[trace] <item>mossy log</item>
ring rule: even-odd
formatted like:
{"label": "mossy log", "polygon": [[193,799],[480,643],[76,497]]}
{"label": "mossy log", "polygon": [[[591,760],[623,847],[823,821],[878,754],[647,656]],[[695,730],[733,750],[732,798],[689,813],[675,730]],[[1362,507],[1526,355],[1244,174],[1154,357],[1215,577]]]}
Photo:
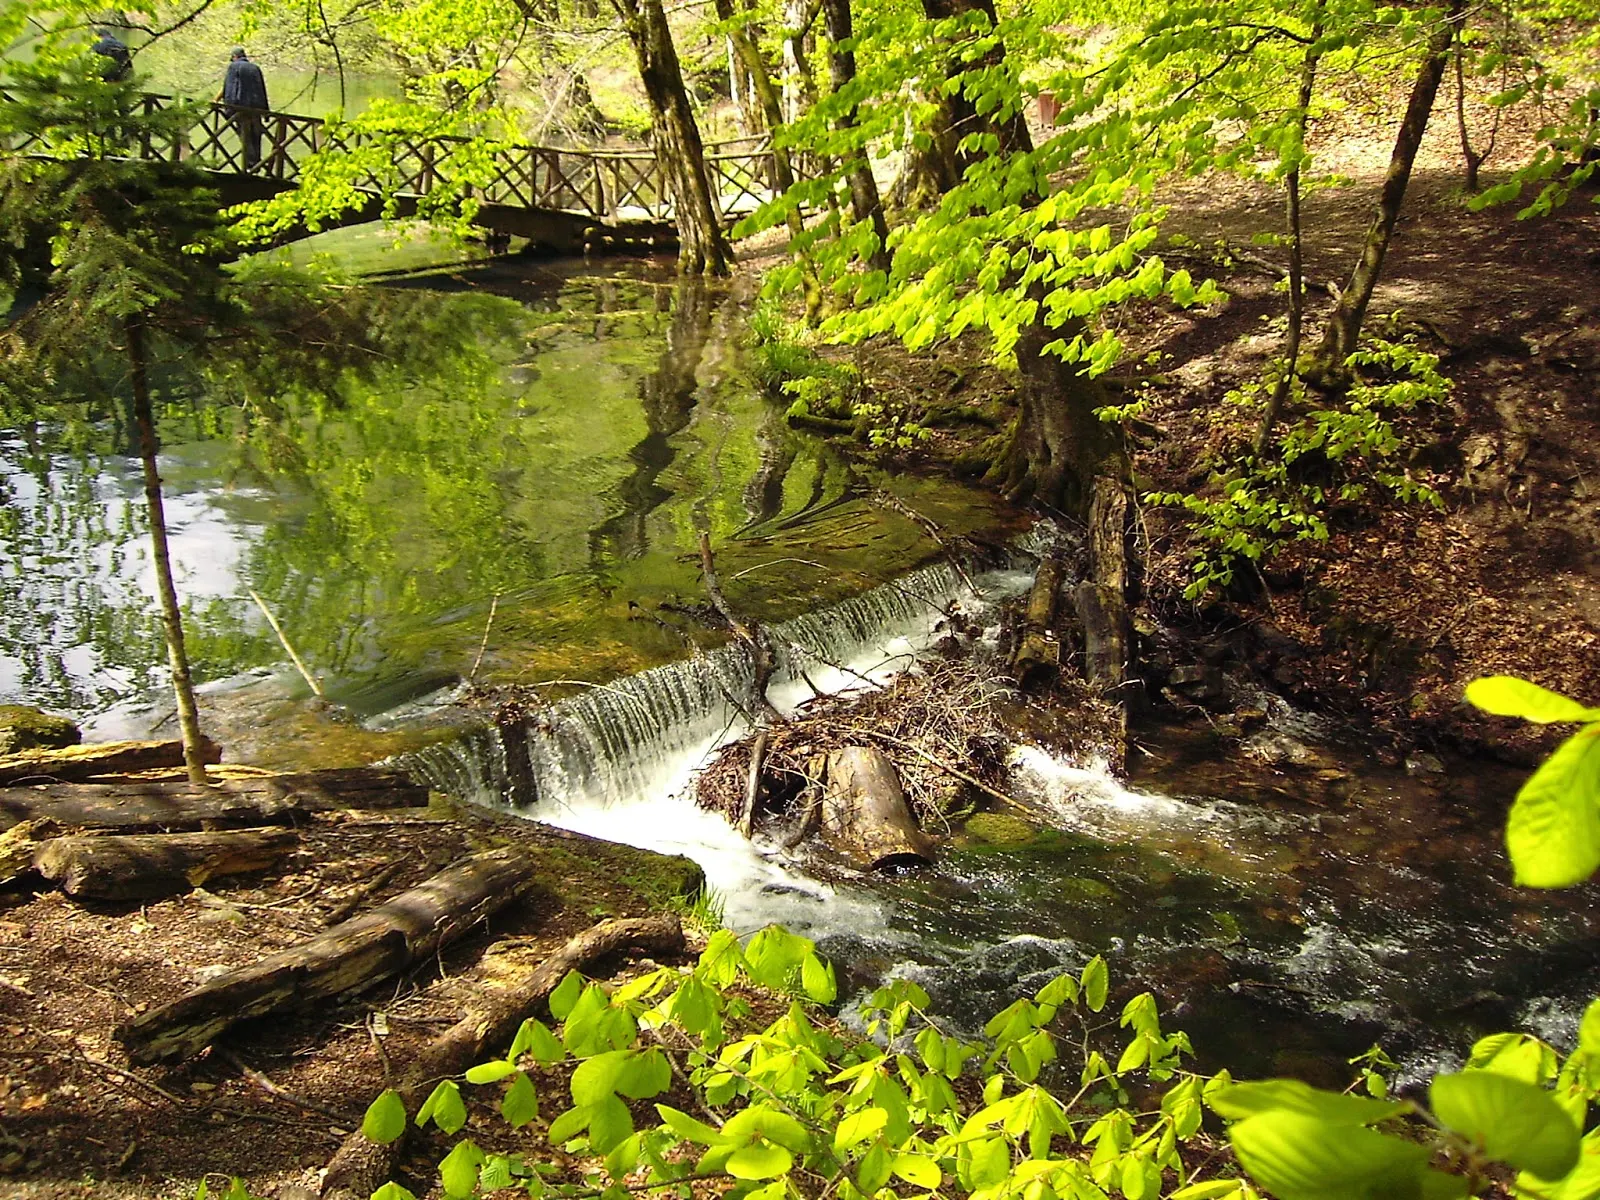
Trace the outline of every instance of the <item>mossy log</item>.
{"label": "mossy log", "polygon": [[1120,688],[1131,673],[1131,632],[1126,600],[1130,574],[1126,543],[1127,495],[1121,480],[1108,475],[1095,478],[1089,524],[1090,557],[1093,578],[1079,585],[1075,598],[1085,637],[1085,677],[1090,683],[1107,690]]}
{"label": "mossy log", "polygon": [[37,871],[75,899],[145,900],[185,893],[213,878],[265,869],[275,864],[299,845],[299,837],[293,830],[242,830],[238,831],[114,836],[76,836],[53,838],[39,845],[32,862]]}
{"label": "mossy log", "polygon": [[532,889],[536,881],[536,859],[524,850],[506,849],[479,854],[434,875],[424,883],[359,916],[255,964],[226,973],[170,1003],[139,1016],[119,1027],[114,1034],[136,1064],[191,1058],[238,1021],[304,1006],[317,1000],[363,989],[426,957]]}
{"label": "mossy log", "polygon": [[930,861],[933,856],[932,844],[918,826],[907,801],[898,772],[885,752],[874,747],[849,746],[829,751],[821,810],[823,839],[838,850],[872,868],[913,860]]}
{"label": "mossy log", "polygon": [[61,783],[0,789],[0,829],[35,818],[52,820],[64,826],[128,830],[176,830],[288,823],[298,814],[347,809],[380,809],[427,806],[430,792],[401,773],[370,768],[347,768],[295,774],[251,776],[220,780],[204,787],[183,781],[134,780],[115,783]]}
{"label": "mossy log", "polygon": [[1033,691],[1045,686],[1054,680],[1060,669],[1060,643],[1054,629],[1060,591],[1066,571],[1065,556],[1058,547],[1050,551],[1040,562],[1026,609],[1020,638],[1011,665],[1011,675],[1024,690]]}
{"label": "mossy log", "polygon": [[[150,770],[185,766],[182,741],[121,741],[43,749],[33,749],[0,757],[0,786],[27,781],[73,782],[104,776],[123,775]],[[202,739],[203,762],[210,764],[221,762],[221,751],[216,743]]]}
{"label": "mossy log", "polygon": [[[415,1112],[438,1079],[454,1076],[493,1053],[503,1053],[523,1021],[541,1015],[553,990],[571,970],[579,970],[611,954],[632,947],[653,954],[676,954],[685,948],[679,919],[671,913],[653,917],[606,919],[575,936],[535,968],[501,979],[496,987],[477,998],[466,1015],[427,1046],[395,1085],[410,1112]],[[324,1171],[322,1194],[330,1200],[363,1200],[389,1180],[403,1141],[378,1146],[358,1131],[348,1136]]]}

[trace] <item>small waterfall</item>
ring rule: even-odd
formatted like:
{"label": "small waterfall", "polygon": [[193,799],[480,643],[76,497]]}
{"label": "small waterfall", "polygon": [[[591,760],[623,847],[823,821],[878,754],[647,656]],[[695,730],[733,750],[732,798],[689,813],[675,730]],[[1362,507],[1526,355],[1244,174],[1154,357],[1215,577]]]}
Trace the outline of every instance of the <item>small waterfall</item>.
{"label": "small waterfall", "polygon": [[[507,805],[557,822],[562,810],[615,804],[646,795],[657,799],[681,789],[693,768],[721,743],[744,734],[755,705],[755,666],[745,646],[735,644],[588,689],[515,726],[475,729],[460,738],[410,755],[405,762],[438,788],[482,804]],[[792,710],[818,690],[828,694],[888,678],[928,645],[953,602],[980,603],[966,589],[961,572],[946,563],[924,569],[839,604],[768,627],[778,655],[768,694],[781,710]]]}
{"label": "small waterfall", "polygon": [[[693,777],[719,746],[746,733],[754,704],[755,667],[746,648],[737,644],[584,690],[517,724],[473,728],[461,736],[405,756],[399,763],[443,791],[486,806],[505,808],[578,832],[696,859],[724,901],[729,925],[748,930],[774,920],[822,937],[832,928],[887,931],[887,912],[873,896],[840,891],[798,874],[732,829],[720,816],[698,808],[689,792]],[[1023,565],[978,576],[975,593],[964,572],[947,563],[930,566],[833,606],[767,627],[777,658],[767,694],[779,711],[791,712],[818,692],[832,694],[887,681],[932,644],[953,605],[978,618],[1029,586],[1032,572]]]}

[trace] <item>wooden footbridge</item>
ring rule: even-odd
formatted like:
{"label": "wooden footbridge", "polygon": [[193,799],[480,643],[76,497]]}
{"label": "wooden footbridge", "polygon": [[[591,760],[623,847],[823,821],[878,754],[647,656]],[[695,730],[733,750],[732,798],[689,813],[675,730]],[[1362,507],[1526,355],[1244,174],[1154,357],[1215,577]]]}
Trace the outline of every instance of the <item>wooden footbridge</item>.
{"label": "wooden footbridge", "polygon": [[[271,111],[252,114],[260,130],[258,161],[247,167],[240,117],[222,104],[202,108],[198,120],[180,134],[163,138],[143,137],[132,151],[145,160],[195,164],[213,174],[225,205],[263,199],[297,187],[311,156],[333,152],[368,158],[374,147],[382,149],[389,169],[357,181],[357,188],[370,197],[367,203],[322,228],[379,219],[390,201],[395,215],[412,216],[426,197],[457,186],[480,205],[474,223],[497,233],[525,236],[561,252],[675,241],[674,204],[669,184],[650,148],[579,148],[499,143],[486,170],[467,138],[446,136],[372,136],[307,116]],[[720,218],[727,227],[774,196],[776,175],[769,139],[759,136],[708,143],[705,160]],[[148,115],[180,103],[167,96],[146,93],[140,101]],[[309,234],[305,229],[280,240]]]}

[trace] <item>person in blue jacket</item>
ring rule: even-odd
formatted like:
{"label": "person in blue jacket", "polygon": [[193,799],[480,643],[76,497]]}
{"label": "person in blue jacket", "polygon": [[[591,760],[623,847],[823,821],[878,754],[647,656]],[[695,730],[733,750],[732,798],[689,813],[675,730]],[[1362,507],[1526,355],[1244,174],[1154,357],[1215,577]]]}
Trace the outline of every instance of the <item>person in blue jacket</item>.
{"label": "person in blue jacket", "polygon": [[264,115],[270,107],[265,82],[260,68],[248,58],[243,48],[235,48],[232,53],[219,99],[226,107],[241,141],[245,171],[254,171],[259,164]]}
{"label": "person in blue jacket", "polygon": [[92,46],[92,51],[107,61],[101,69],[101,77],[105,82],[119,82],[126,79],[132,73],[133,63],[131,53],[127,45],[114,35],[111,29],[102,27],[96,30],[98,41]]}

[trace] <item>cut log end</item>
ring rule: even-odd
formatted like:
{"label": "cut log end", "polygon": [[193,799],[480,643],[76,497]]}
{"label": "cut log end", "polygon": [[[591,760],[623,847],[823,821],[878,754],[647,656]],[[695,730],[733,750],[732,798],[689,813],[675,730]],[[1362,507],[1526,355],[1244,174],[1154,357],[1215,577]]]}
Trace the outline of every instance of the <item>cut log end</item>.
{"label": "cut log end", "polygon": [[840,851],[874,869],[933,861],[933,844],[916,823],[894,764],[881,749],[863,746],[851,746],[828,752],[827,776],[822,805],[823,839]]}

